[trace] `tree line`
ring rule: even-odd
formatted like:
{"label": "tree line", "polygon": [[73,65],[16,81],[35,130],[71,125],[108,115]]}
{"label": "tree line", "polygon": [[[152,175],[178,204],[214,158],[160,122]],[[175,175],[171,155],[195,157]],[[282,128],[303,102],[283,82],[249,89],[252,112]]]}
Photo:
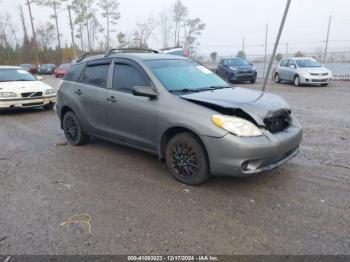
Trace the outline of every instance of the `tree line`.
{"label": "tree line", "polygon": [[[122,17],[120,10],[120,3],[116,0],[23,0],[16,15],[7,13],[0,15],[0,64],[10,64],[31,63],[35,64],[52,63],[59,64],[63,62],[69,62],[85,52],[103,51],[113,47],[151,48],[149,44],[151,37],[162,44],[162,48],[177,47],[182,47],[190,54],[194,55],[199,44],[198,38],[205,29],[206,25],[200,18],[191,18],[187,7],[179,0],[172,5],[159,11],[157,15],[150,15],[142,20],[137,21],[133,29],[129,30],[118,28],[117,23]],[[33,23],[32,7],[45,6],[50,12],[49,20],[44,23],[38,24]],[[70,34],[66,36],[69,40],[62,44],[62,34],[60,26],[60,18],[64,14],[69,17]]]}

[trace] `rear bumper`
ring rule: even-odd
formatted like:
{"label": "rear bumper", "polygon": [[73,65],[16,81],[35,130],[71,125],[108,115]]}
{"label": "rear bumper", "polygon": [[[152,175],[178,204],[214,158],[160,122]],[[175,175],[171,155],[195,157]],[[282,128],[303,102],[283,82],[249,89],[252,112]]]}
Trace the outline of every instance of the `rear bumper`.
{"label": "rear bumper", "polygon": [[51,104],[56,103],[56,95],[52,96],[49,96],[37,98],[24,98],[4,99],[0,99],[0,109],[6,109],[25,108],[30,108],[44,106],[48,104]]}
{"label": "rear bumper", "polygon": [[302,129],[297,122],[295,125],[291,126],[282,132],[276,134],[272,134],[269,132],[265,132],[265,135],[260,137],[244,138],[239,137],[229,134],[221,138],[206,137],[202,137],[203,143],[204,143],[208,153],[210,165],[210,170],[212,175],[243,176],[243,177],[274,169],[284,164],[297,155],[302,138]]}

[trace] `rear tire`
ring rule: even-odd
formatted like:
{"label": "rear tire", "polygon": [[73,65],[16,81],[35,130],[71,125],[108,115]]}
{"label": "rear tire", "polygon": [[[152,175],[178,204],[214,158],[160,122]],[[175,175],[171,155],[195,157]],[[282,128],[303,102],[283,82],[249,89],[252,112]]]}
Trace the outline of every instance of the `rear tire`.
{"label": "rear tire", "polygon": [[280,83],[281,81],[279,77],[279,75],[277,72],[275,75],[275,83]]}
{"label": "rear tire", "polygon": [[301,86],[300,85],[300,78],[297,74],[294,78],[294,85],[297,87]]}
{"label": "rear tire", "polygon": [[209,178],[209,168],[206,151],[204,147],[197,137],[193,134],[189,132],[185,132],[176,135],[170,139],[166,146],[165,153],[166,162],[170,173],[175,179],[185,184],[192,185],[197,185],[202,183]]}
{"label": "rear tire", "polygon": [[81,126],[79,121],[75,114],[73,112],[69,111],[64,115],[63,120],[63,128],[65,136],[69,144],[76,146],[82,145],[87,143],[89,139],[89,136],[84,133]]}
{"label": "rear tire", "polygon": [[53,109],[55,105],[54,103],[50,103],[48,104],[43,106],[44,109],[47,110],[53,110]]}

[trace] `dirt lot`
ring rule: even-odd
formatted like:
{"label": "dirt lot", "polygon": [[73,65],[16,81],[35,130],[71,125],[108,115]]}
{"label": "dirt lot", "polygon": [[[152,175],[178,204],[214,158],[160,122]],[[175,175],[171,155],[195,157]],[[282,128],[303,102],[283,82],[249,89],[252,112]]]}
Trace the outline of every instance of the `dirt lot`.
{"label": "dirt lot", "polygon": [[[328,87],[294,87],[290,85],[278,85],[271,83],[268,90],[284,96],[305,128],[305,133],[300,154],[288,164],[279,169],[253,178],[241,179],[226,177],[216,177],[199,187],[189,187],[176,182],[168,175],[165,165],[161,164],[154,156],[95,139],[84,147],[74,147],[67,145],[54,145],[65,140],[54,111],[35,110],[1,113],[0,119],[0,254],[229,254],[350,254],[350,82],[334,82]],[[68,217],[80,213],[88,213],[92,218],[92,234],[88,233],[87,225],[60,226]],[[57,80],[51,78],[44,80],[56,86]]]}

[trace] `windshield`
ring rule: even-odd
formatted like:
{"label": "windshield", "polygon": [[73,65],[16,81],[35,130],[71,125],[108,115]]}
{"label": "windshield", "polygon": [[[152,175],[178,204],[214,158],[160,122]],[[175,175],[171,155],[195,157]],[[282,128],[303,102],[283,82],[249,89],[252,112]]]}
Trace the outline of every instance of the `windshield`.
{"label": "windshield", "polygon": [[59,69],[68,69],[70,66],[70,64],[61,64],[59,67]]}
{"label": "windshield", "polygon": [[145,62],[150,68],[153,72],[167,89],[174,92],[183,90],[192,91],[209,88],[220,87],[230,87],[227,83],[211,71],[205,67],[200,65],[194,61],[188,60],[150,60]]}
{"label": "windshield", "polygon": [[49,69],[55,66],[51,64],[44,64],[40,67],[45,69]]}
{"label": "windshield", "polygon": [[316,67],[322,67],[322,65],[317,61],[313,59],[297,59],[295,60],[298,66],[299,67],[303,68]]}
{"label": "windshield", "polygon": [[250,64],[246,61],[247,60],[236,58],[234,59],[229,59],[228,61],[228,65],[231,66],[245,66]]}
{"label": "windshield", "polygon": [[27,72],[23,70],[19,69],[12,69],[8,68],[6,69],[0,69],[0,82],[17,81],[36,81],[37,79],[33,76]]}

